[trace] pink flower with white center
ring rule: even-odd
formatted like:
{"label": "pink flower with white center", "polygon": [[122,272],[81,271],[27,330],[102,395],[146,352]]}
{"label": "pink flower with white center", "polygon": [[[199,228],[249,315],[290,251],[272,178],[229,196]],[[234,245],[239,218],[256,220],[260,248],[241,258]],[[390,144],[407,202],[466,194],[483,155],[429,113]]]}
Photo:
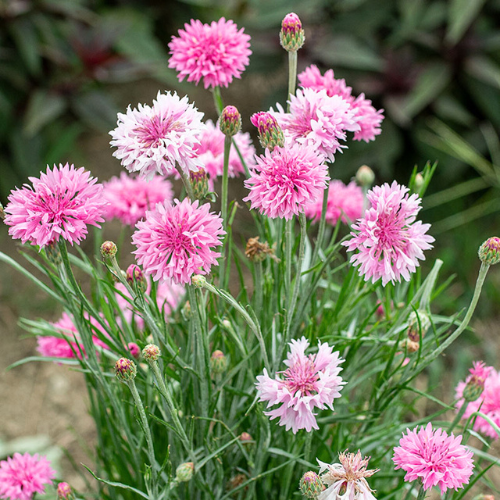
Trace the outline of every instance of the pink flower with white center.
{"label": "pink flower with white center", "polygon": [[31,500],[36,493],[44,494],[45,490],[45,485],[52,483],[56,473],[51,467],[50,463],[45,456],[26,454],[14,453],[13,457],[0,461],[0,498],[10,500]]}
{"label": "pink flower with white center", "polygon": [[278,113],[274,113],[288,140],[309,146],[324,155],[329,161],[333,162],[335,153],[345,147],[338,141],[346,141],[346,132],[356,132],[360,130],[355,113],[348,102],[338,95],[329,97],[325,90],[317,91],[310,89],[299,90],[296,95],[290,97],[290,113],[284,113],[282,106],[277,103]]}
{"label": "pink flower with white center", "polygon": [[370,457],[362,458],[360,450],[355,454],[346,452],[338,454],[340,463],[332,464],[327,464],[318,460],[320,467],[321,480],[328,487],[318,495],[317,500],[335,500],[339,499],[354,500],[376,500],[367,482],[366,478],[370,477],[378,471],[378,469],[371,470],[367,470],[367,468]]}
{"label": "pink flower with white center", "polygon": [[169,201],[173,201],[173,192],[171,182],[161,177],[154,178],[149,182],[137,177],[129,176],[123,171],[119,177],[114,177],[104,184],[104,189],[103,193],[104,197],[109,203],[106,209],[105,218],[108,220],[115,218],[119,219],[124,225],[135,226],[138,220],[142,219],[145,215],[146,211],[154,208],[158,202]]}
{"label": "pink flower with white center", "polygon": [[421,479],[425,491],[437,485],[443,494],[449,489],[457,489],[468,483],[473,470],[473,453],[461,444],[462,436],[449,435],[440,428],[434,431],[429,422],[426,427],[417,427],[411,431],[407,428],[407,435],[403,434],[399,447],[395,447],[393,460],[396,465],[395,469],[401,469],[407,471],[404,480],[408,482]]}
{"label": "pink flower with white center", "polygon": [[264,155],[257,157],[257,164],[251,172],[251,176],[244,183],[251,193],[242,201],[250,201],[252,209],[257,208],[269,218],[284,218],[288,220],[297,215],[306,207],[322,197],[328,178],[328,169],[322,156],[317,154],[312,146],[304,146],[296,143],[293,147],[275,147],[272,153],[267,149]]}
{"label": "pink flower with white center", "polygon": [[350,261],[355,266],[360,266],[359,271],[366,281],[371,279],[373,283],[382,278],[383,287],[389,282],[400,281],[402,276],[407,282],[419,264],[418,260],[426,260],[423,251],[432,248],[433,237],[426,234],[431,225],[415,221],[420,208],[421,200],[417,194],[408,196],[408,188],[397,184],[395,180],[392,185],[386,184],[375,187],[367,193],[367,198],[371,205],[362,218],[352,225],[351,239],[342,244],[350,251],[359,250],[356,254],[352,255]]}
{"label": "pink flower with white center", "polygon": [[173,36],[169,46],[171,56],[168,63],[169,67],[177,70],[179,81],[183,81],[187,76],[187,81],[198,84],[203,78],[204,88],[212,87],[226,87],[232,82],[233,78],[240,78],[241,74],[249,63],[249,57],[251,53],[249,40],[250,36],[244,33],[244,28],[239,29],[233,21],[222,18],[217,22],[213,21],[210,25],[202,23],[198,20],[191,20],[190,24],[185,23],[184,30],[180,28],[178,37]]}
{"label": "pink flower with white center", "polygon": [[33,186],[26,185],[22,188],[11,192],[8,198],[9,202],[5,208],[5,224],[10,225],[9,234],[16,239],[20,239],[23,244],[27,242],[43,247],[50,243],[57,242],[61,237],[70,243],[78,243],[85,238],[88,232],[87,225],[100,227],[98,223],[104,222],[103,215],[107,202],[102,197],[102,185],[83,168],[76,169],[72,164],[60,165],[52,170],[48,167],[46,173],[41,173],[40,178],[29,177]]}
{"label": "pink flower with white center", "polygon": [[147,211],[145,220],[139,221],[136,226],[137,230],[131,239],[138,249],[133,252],[146,275],[151,275],[155,281],[171,280],[177,284],[187,284],[191,282],[191,277],[198,274],[205,275],[209,273],[212,265],[218,265],[217,259],[221,254],[214,249],[222,244],[221,237],[226,234],[222,227],[222,219],[210,210],[210,204],[205,204],[200,206],[198,201],[192,202],[186,197],[182,202],[175,200],[173,204],[167,202],[157,204],[155,211]]}
{"label": "pink flower with white center", "polygon": [[[336,225],[339,218],[345,223],[354,221],[362,215],[364,199],[362,190],[355,182],[351,182],[346,186],[341,180],[333,180],[329,182],[327,206],[325,219],[328,224]],[[323,201],[322,197],[311,204],[306,206],[305,213],[307,217],[317,222],[321,219]]]}
{"label": "pink flower with white center", "polygon": [[197,157],[196,148],[199,144],[198,135],[203,127],[202,121],[203,114],[188,101],[188,97],[179,98],[177,94],[168,92],[164,94],[158,93],[157,98],[153,102],[153,106],[139,104],[137,109],[128,107],[126,114],[118,113],[118,126],[109,133],[112,137],[110,144],[118,149],[113,154],[129,172],[139,172],[140,176],[150,180],[156,173],[167,176],[175,172],[176,162],[187,174],[191,170],[196,170],[203,165]]}
{"label": "pink flower with white center", "polygon": [[[459,383],[456,388],[457,412],[464,404],[468,405],[462,418],[467,420],[474,413],[479,411],[490,418],[496,425],[500,427],[500,372],[491,367],[475,364],[475,368],[471,370],[471,375],[468,376],[466,380]],[[479,397],[475,400],[467,403],[464,398],[464,390],[474,377],[479,378],[484,380],[484,388]],[[478,415],[475,419],[473,428],[474,430],[494,439],[500,439],[495,430],[488,421]]]}
{"label": "pink flower with white center", "polygon": [[263,375],[257,377],[258,382],[256,384],[260,401],[268,401],[268,408],[275,405],[280,404],[278,408],[265,413],[272,419],[280,417],[279,425],[285,425],[287,430],[291,429],[295,433],[300,429],[304,429],[308,432],[318,428],[315,416],[314,408],[324,409],[328,407],[333,411],[333,400],[340,397],[340,391],[345,383],[339,375],[342,369],[339,365],[344,362],[338,352],[333,352],[333,348],[326,343],[318,343],[318,353],[306,355],[305,351],[310,344],[304,336],[299,340],[292,340],[285,364],[287,368],[284,372],[280,372],[274,379],[270,378],[265,368]]}

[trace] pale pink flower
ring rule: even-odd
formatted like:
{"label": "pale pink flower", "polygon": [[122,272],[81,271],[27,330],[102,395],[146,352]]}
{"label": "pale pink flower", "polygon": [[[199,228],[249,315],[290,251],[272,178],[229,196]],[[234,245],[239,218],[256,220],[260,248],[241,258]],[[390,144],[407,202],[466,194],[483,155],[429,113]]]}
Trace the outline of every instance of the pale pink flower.
{"label": "pale pink flower", "polygon": [[45,485],[52,483],[57,471],[52,469],[50,463],[45,456],[26,454],[14,453],[13,457],[9,457],[5,460],[0,461],[0,498],[10,500],[31,500],[36,493],[44,494],[45,490]]}
{"label": "pale pink flower", "polygon": [[318,460],[322,482],[328,487],[318,495],[317,500],[336,500],[340,499],[353,500],[376,500],[366,479],[376,473],[379,469],[367,470],[367,468],[370,457],[363,458],[359,449],[356,454],[347,452],[338,454],[340,463],[332,464],[327,464]]}
{"label": "pale pink flower", "polygon": [[171,56],[168,63],[169,67],[177,70],[179,80],[183,81],[187,76],[187,81],[198,83],[203,78],[204,87],[227,87],[234,77],[239,79],[241,74],[249,63],[250,49],[250,36],[244,33],[244,28],[239,29],[233,21],[222,18],[217,22],[213,21],[210,25],[202,23],[198,20],[191,20],[191,24],[184,24],[184,30],[180,28],[178,37],[172,37],[169,47]]}
{"label": "pale pink flower", "polygon": [[130,176],[123,171],[119,177],[114,177],[104,183],[104,187],[103,196],[109,203],[106,208],[105,218],[109,220],[115,218],[119,219],[124,225],[135,226],[136,222],[144,217],[147,210],[153,209],[158,202],[167,201],[172,201],[173,197],[173,191],[171,182],[161,177],[154,178],[149,182],[141,178]]}
{"label": "pale pink flower", "polygon": [[365,98],[365,96],[362,92],[351,104],[351,109],[355,110],[355,116],[359,119],[358,122],[360,129],[354,133],[353,140],[360,141],[362,140],[367,142],[375,140],[375,137],[381,133],[380,125],[384,118],[383,109],[377,111],[373,106],[371,100]]}
{"label": "pale pink flower", "polygon": [[187,173],[191,170],[195,170],[202,165],[196,154],[196,148],[199,143],[198,135],[202,129],[203,125],[201,120],[203,116],[188,100],[187,96],[179,98],[177,94],[168,92],[164,94],[158,93],[157,98],[153,102],[153,106],[139,104],[137,109],[128,107],[126,114],[118,113],[118,126],[109,133],[112,137],[110,144],[118,149],[113,154],[129,172],[139,172],[141,176],[150,179],[157,173],[167,176],[175,172],[176,163]]}
{"label": "pale pink flower", "polygon": [[173,204],[167,202],[157,205],[155,211],[147,211],[145,220],[137,222],[137,230],[131,239],[138,249],[133,252],[146,275],[151,275],[155,281],[171,280],[178,284],[186,284],[191,282],[191,276],[199,274],[205,275],[209,273],[212,265],[218,265],[217,259],[221,254],[213,249],[223,244],[220,238],[226,233],[222,228],[222,219],[210,210],[210,204],[205,204],[200,206],[198,201],[192,202],[187,197],[181,202],[175,200]]}
{"label": "pale pink flower", "polygon": [[351,233],[351,239],[342,244],[350,251],[359,250],[356,254],[352,255],[350,261],[355,266],[360,266],[359,272],[367,281],[371,279],[373,283],[382,278],[383,287],[389,282],[400,281],[402,276],[407,282],[419,264],[418,260],[426,260],[423,251],[432,248],[433,237],[425,234],[431,226],[415,220],[420,208],[421,200],[417,194],[408,196],[408,188],[397,184],[395,180],[392,185],[386,184],[375,187],[367,193],[367,198],[371,205],[362,218],[351,226],[356,231]]}
{"label": "pale pink flower", "polygon": [[280,417],[279,425],[285,425],[287,430],[291,429],[295,433],[300,429],[305,429],[309,432],[313,429],[318,429],[314,408],[324,409],[328,407],[333,411],[333,400],[340,397],[340,391],[345,383],[339,375],[342,369],[339,365],[344,362],[337,351],[333,353],[333,348],[326,343],[318,343],[318,353],[306,355],[305,351],[310,344],[304,336],[299,340],[292,340],[289,344],[291,349],[284,364],[288,366],[284,372],[280,372],[274,379],[270,378],[265,368],[263,375],[257,377],[258,382],[256,384],[260,401],[268,401],[268,408],[275,405],[280,404],[278,408],[265,413],[272,419]]}
{"label": "pale pink flower", "polygon": [[323,158],[315,152],[313,147],[296,144],[291,147],[275,147],[272,153],[267,149],[264,155],[257,157],[257,164],[251,172],[251,177],[243,182],[250,191],[249,195],[242,201],[251,201],[251,209],[256,208],[270,218],[280,218],[291,219],[293,215],[297,215],[309,204],[315,203],[317,199],[322,198],[328,176],[328,170]]}
{"label": "pale pink flower", "polygon": [[[475,364],[475,366],[466,380],[459,383],[456,388],[457,411],[461,408],[464,403],[468,405],[462,418],[467,419],[474,413],[479,411],[489,417],[496,425],[500,427],[500,372],[491,367],[487,367],[482,364]],[[463,397],[463,393],[468,383],[470,383],[474,377],[484,380],[484,389],[478,398],[474,401],[467,403]],[[473,428],[474,430],[494,439],[499,439],[498,435],[490,423],[481,417],[476,416]]]}
{"label": "pale pink flower", "polygon": [[[335,226],[340,217],[344,223],[355,221],[362,215],[364,199],[362,190],[355,182],[351,182],[346,186],[341,180],[333,180],[329,182],[327,206],[325,218],[326,222]],[[323,200],[321,196],[313,203],[306,206],[305,211],[306,216],[316,222],[321,219]]]}
{"label": "pale pink flower", "polygon": [[402,469],[407,472],[404,479],[409,482],[419,479],[422,479],[424,491],[438,485],[443,495],[448,489],[455,489],[462,488],[464,484],[468,484],[473,468],[473,453],[461,444],[462,436],[449,435],[440,428],[434,431],[429,422],[425,429],[422,425],[418,431],[418,426],[411,431],[407,428],[407,435],[403,435],[399,443],[401,447],[395,447],[393,460],[396,465],[395,469]]}
{"label": "pale pink flower", "polygon": [[83,167],[78,169],[68,164],[55,166],[52,171],[48,166],[46,173],[41,173],[40,178],[29,177],[33,186],[26,185],[22,188],[11,192],[8,198],[9,202],[5,208],[5,223],[10,226],[9,233],[14,239],[20,239],[23,244],[27,242],[43,247],[50,243],[57,242],[61,237],[70,243],[78,243],[85,238],[88,232],[87,225],[100,227],[98,223],[104,222],[103,215],[107,202],[102,197],[102,184],[96,184],[97,179],[90,176],[90,172],[86,171]]}

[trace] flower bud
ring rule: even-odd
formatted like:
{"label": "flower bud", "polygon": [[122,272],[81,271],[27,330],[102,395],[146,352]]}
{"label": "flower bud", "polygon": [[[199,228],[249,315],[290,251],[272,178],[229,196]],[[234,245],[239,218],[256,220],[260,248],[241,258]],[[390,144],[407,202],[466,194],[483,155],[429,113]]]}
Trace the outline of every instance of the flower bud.
{"label": "flower bud", "polygon": [[62,262],[62,255],[61,255],[58,243],[55,241],[51,241],[46,245],[45,249],[46,255],[49,261],[55,265],[57,266],[61,264]]}
{"label": "flower bud", "polygon": [[154,362],[158,360],[160,358],[161,354],[160,348],[157,345],[153,344],[147,344],[142,351],[142,354],[143,358],[149,362]]}
{"label": "flower bud", "polygon": [[226,106],[223,110],[220,116],[219,121],[219,127],[223,134],[227,136],[231,137],[235,135],[240,131],[241,127],[241,116],[237,108],[233,106]]}
{"label": "flower bud", "polygon": [[199,168],[198,171],[190,171],[190,178],[194,196],[198,200],[202,200],[207,196],[209,189],[208,178],[206,172],[203,168]]}
{"label": "flower bud", "polygon": [[294,13],[288,13],[282,21],[282,25],[280,33],[280,43],[283,48],[289,52],[297,52],[303,45],[305,40],[304,31],[302,28],[302,24],[298,16]]}
{"label": "flower bud", "polygon": [[128,350],[132,356],[133,357],[137,360],[140,356],[140,352],[141,352],[139,347],[136,343],[132,342],[129,342],[127,346]]}
{"label": "flower bud", "polygon": [[417,193],[419,192],[424,185],[424,178],[423,176],[420,172],[416,174],[414,181],[414,188]]}
{"label": "flower bud", "polygon": [[307,471],[302,477],[299,484],[299,488],[303,495],[309,498],[316,498],[325,488],[319,475],[312,471]]}
{"label": "flower bud", "polygon": [[188,301],[186,301],[181,310],[181,314],[184,320],[187,321],[190,319],[192,314],[190,302]]}
{"label": "flower bud", "polygon": [[199,288],[203,288],[203,287],[206,283],[206,278],[202,275],[193,275],[191,279],[191,283],[194,287]]}
{"label": "flower bud", "polygon": [[500,238],[496,237],[491,237],[483,243],[479,249],[478,253],[480,260],[484,263],[488,265],[494,265],[500,261]]}
{"label": "flower bud", "polygon": [[240,442],[244,445],[252,444],[253,442],[253,438],[249,433],[245,432],[243,432],[239,437]]}
{"label": "flower bud", "polygon": [[131,381],[131,380],[135,379],[137,373],[137,369],[135,364],[132,360],[125,358],[120,358],[115,365],[115,374],[118,380],[125,382]]}
{"label": "flower bud", "polygon": [[117,255],[117,247],[115,243],[111,241],[105,241],[101,246],[100,250],[103,258],[111,258]]}
{"label": "flower bud", "polygon": [[130,286],[133,287],[135,283],[139,289],[144,292],[147,288],[147,282],[145,277],[140,267],[132,263],[127,269],[126,274],[126,279]]}
{"label": "flower bud", "polygon": [[0,205],[0,219],[5,219],[5,215],[4,208],[1,202]]}
{"label": "flower bud", "polygon": [[420,346],[419,342],[413,341],[408,338],[408,339],[403,340],[400,345],[402,349],[406,349],[409,353],[413,353],[418,351],[420,347]]}
{"label": "flower bud", "polygon": [[221,375],[226,371],[228,362],[226,357],[223,352],[219,350],[215,350],[212,354],[210,360],[210,368],[211,372],[215,375]]}
{"label": "flower bud", "polygon": [[360,186],[365,187],[370,187],[374,183],[375,179],[375,175],[373,171],[370,167],[366,165],[362,165],[356,172],[356,180]]}
{"label": "flower bud", "polygon": [[69,484],[65,482],[62,482],[58,484],[57,489],[57,496],[58,500],[72,500],[74,499],[74,495],[71,488]]}
{"label": "flower bud", "polygon": [[480,361],[473,362],[473,368],[469,370],[470,374],[466,381],[466,385],[464,389],[463,394],[464,399],[470,402],[475,401],[480,397],[484,390],[485,381],[488,377],[492,367],[487,367],[484,362]]}
{"label": "flower bud", "polygon": [[427,313],[422,310],[418,310],[417,312],[413,311],[409,314],[408,325],[409,325],[407,334],[409,339],[414,342],[420,342],[420,332],[422,337],[423,338],[426,333],[431,325],[430,319]]}
{"label": "flower bud", "polygon": [[175,476],[176,481],[181,482],[187,482],[191,480],[193,476],[194,470],[194,466],[193,462],[187,462],[178,466],[176,470],[176,478]]}
{"label": "flower bud", "polygon": [[264,149],[268,149],[272,152],[276,146],[284,147],[284,134],[275,117],[271,114],[267,112],[259,112],[251,115],[251,123],[258,129],[260,144]]}

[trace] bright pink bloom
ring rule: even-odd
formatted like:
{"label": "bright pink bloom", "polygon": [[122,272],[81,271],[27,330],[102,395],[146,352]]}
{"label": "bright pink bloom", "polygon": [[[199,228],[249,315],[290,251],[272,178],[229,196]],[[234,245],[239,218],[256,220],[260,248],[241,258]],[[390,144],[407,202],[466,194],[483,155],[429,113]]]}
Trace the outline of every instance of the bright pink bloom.
{"label": "bright pink bloom", "polygon": [[168,201],[172,201],[173,195],[172,184],[166,179],[159,177],[154,178],[148,182],[143,179],[130,176],[123,171],[119,177],[114,177],[104,184],[104,189],[103,193],[104,197],[109,203],[106,209],[105,218],[108,220],[115,218],[119,219],[124,225],[135,226],[136,222],[145,216],[145,212],[154,208],[158,202]]}
{"label": "bright pink bloom", "polygon": [[[467,419],[474,413],[478,411],[489,417],[496,425],[500,427],[500,372],[491,367],[475,364],[475,366],[471,371],[471,375],[468,376],[465,382],[460,382],[456,388],[457,409],[457,412],[463,404],[467,404],[463,398],[463,394],[464,390],[473,377],[479,377],[483,380],[485,376],[483,393],[475,401],[469,402],[465,411],[463,418]],[[494,428],[484,418],[475,416],[474,430],[494,439],[500,439]]]}
{"label": "bright pink bloom", "polygon": [[243,201],[250,201],[252,209],[256,208],[270,218],[280,218],[291,219],[293,215],[297,215],[309,204],[313,203],[322,198],[328,176],[328,170],[323,158],[316,153],[313,147],[296,144],[291,147],[275,147],[272,153],[267,149],[264,155],[257,157],[257,164],[251,173],[251,177],[244,182],[245,186],[251,191]]}
{"label": "bright pink bloom", "polygon": [[449,489],[455,489],[462,488],[464,484],[468,484],[473,468],[473,453],[461,444],[462,436],[449,435],[440,428],[434,431],[430,422],[425,429],[422,425],[418,431],[418,426],[411,431],[407,429],[407,435],[403,435],[399,443],[401,447],[395,447],[393,460],[396,465],[395,469],[402,469],[408,473],[404,476],[406,481],[422,480],[424,489],[427,490],[438,484],[442,495]]}
{"label": "bright pink bloom", "polygon": [[127,348],[133,358],[137,359],[140,357],[141,351],[139,347],[136,343],[132,342],[131,342],[127,344]]}
{"label": "bright pink bloom", "polygon": [[87,236],[87,225],[92,225],[100,227],[98,223],[105,221],[102,217],[107,202],[102,198],[102,185],[96,184],[97,179],[90,176],[90,173],[83,168],[77,169],[73,166],[60,164],[51,170],[47,166],[47,173],[41,173],[40,178],[29,177],[33,187],[26,184],[23,188],[12,191],[8,198],[9,202],[5,209],[6,216],[4,222],[10,226],[9,233],[14,239],[21,239],[23,244],[27,242],[43,247],[50,243],[58,241],[60,237],[71,243],[78,243]]}
{"label": "bright pink bloom", "polygon": [[[354,221],[362,215],[364,199],[362,190],[355,182],[351,182],[346,186],[341,180],[333,180],[329,182],[328,192],[327,209],[325,218],[326,222],[335,226],[339,218],[345,223]],[[323,200],[321,196],[313,203],[306,206],[305,213],[307,217],[317,222],[321,219]]]}
{"label": "bright pink bloom", "polygon": [[268,407],[278,404],[282,405],[278,408],[265,413],[273,419],[279,417],[279,425],[286,425],[286,430],[292,429],[295,434],[300,429],[306,429],[309,433],[313,428],[318,430],[314,408],[324,409],[328,407],[333,411],[333,400],[340,397],[340,391],[345,383],[339,375],[342,369],[339,365],[345,361],[326,343],[318,343],[318,353],[306,355],[305,351],[310,344],[304,336],[299,340],[292,340],[285,364],[288,368],[273,379],[269,377],[266,368],[263,375],[257,377],[258,382],[256,384],[260,401],[268,401]]}
{"label": "bright pink bloom", "polygon": [[249,63],[250,49],[250,36],[243,33],[244,29],[238,30],[237,26],[233,21],[222,18],[218,22],[214,21],[210,24],[203,24],[198,20],[191,20],[191,24],[184,24],[184,30],[179,29],[179,37],[172,37],[169,47],[171,56],[168,63],[168,67],[176,69],[179,73],[178,77],[181,82],[187,77],[187,81],[198,83],[203,78],[204,87],[227,87],[234,77],[239,79],[241,74]]}
{"label": "bright pink bloom", "polygon": [[415,222],[416,216],[420,210],[421,200],[417,194],[408,196],[408,188],[397,184],[395,180],[392,185],[386,184],[375,187],[366,194],[371,206],[365,213],[364,218],[359,219],[352,227],[356,232],[351,232],[352,238],[342,244],[350,251],[359,250],[351,257],[350,262],[355,266],[360,266],[359,273],[365,277],[365,281],[371,279],[374,284],[381,277],[383,286],[389,282],[400,281],[402,276],[407,282],[419,264],[418,259],[425,260],[423,251],[432,248],[433,237],[426,234],[431,224],[423,224],[419,221]]}
{"label": "bright pink bloom", "polygon": [[181,99],[175,94],[168,92],[164,94],[159,93],[152,107],[139,104],[137,109],[128,107],[126,114],[118,113],[118,126],[109,133],[113,139],[110,144],[118,149],[112,155],[120,160],[123,166],[130,172],[139,172],[142,177],[150,180],[156,173],[167,176],[175,172],[176,162],[186,173],[202,166],[195,151],[199,142],[197,135],[201,132],[203,125],[201,120],[203,116],[188,100],[187,95]]}
{"label": "bright pink bloom", "polygon": [[56,473],[51,467],[49,462],[45,456],[33,455],[33,456],[26,452],[23,456],[19,453],[14,453],[13,457],[0,461],[0,496],[2,499],[15,500],[32,500],[35,493],[43,494],[45,489],[44,485],[52,483]]}
{"label": "bright pink bloom", "polygon": [[131,239],[138,249],[134,252],[146,275],[151,275],[155,281],[162,280],[171,280],[175,283],[182,284],[190,283],[193,275],[200,274],[205,275],[209,273],[212,265],[218,265],[217,259],[221,254],[213,249],[223,244],[220,238],[226,233],[222,228],[222,219],[214,213],[210,212],[210,204],[200,206],[198,201],[192,202],[186,197],[182,202],[175,200],[174,204],[169,203],[157,204],[155,211],[147,211],[145,220],[137,223],[137,230]]}

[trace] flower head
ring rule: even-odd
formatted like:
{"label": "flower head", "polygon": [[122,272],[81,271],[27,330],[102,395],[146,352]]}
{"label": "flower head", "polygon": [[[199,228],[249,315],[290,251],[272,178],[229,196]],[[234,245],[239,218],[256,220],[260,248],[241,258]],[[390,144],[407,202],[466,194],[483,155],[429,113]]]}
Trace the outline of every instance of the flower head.
{"label": "flower head", "polygon": [[100,249],[101,255],[104,258],[111,258],[116,256],[118,250],[117,246],[114,242],[110,241],[106,241],[104,242],[103,242]]}
{"label": "flower head", "polygon": [[100,227],[98,223],[104,222],[103,215],[107,202],[102,198],[102,185],[96,184],[97,179],[90,176],[90,173],[83,168],[76,169],[72,164],[60,165],[52,170],[48,167],[46,173],[41,173],[40,178],[29,177],[33,187],[26,185],[22,188],[11,192],[8,198],[9,202],[5,209],[6,216],[4,222],[10,226],[9,233],[14,239],[21,239],[23,244],[27,242],[43,247],[58,241],[60,237],[72,244],[84,240],[88,232],[87,225]]}
{"label": "flower head", "polygon": [[137,230],[134,234],[132,239],[137,248],[134,252],[146,275],[151,275],[155,281],[162,280],[171,280],[175,283],[182,284],[190,283],[192,275],[201,274],[208,274],[212,265],[218,265],[217,259],[221,254],[213,249],[222,244],[221,239],[225,232],[222,228],[222,219],[214,213],[210,212],[210,204],[205,204],[200,206],[198,201],[192,202],[187,197],[181,202],[175,199],[174,204],[167,203],[157,204],[155,211],[147,211],[145,220],[137,222]]}
{"label": "flower head", "polygon": [[70,485],[66,482],[60,482],[57,487],[57,490],[58,500],[70,500],[74,499],[74,496]]}
{"label": "flower head", "polygon": [[263,156],[257,157],[257,164],[251,173],[251,177],[245,181],[245,186],[250,189],[250,194],[242,201],[251,201],[251,208],[256,208],[270,218],[280,218],[291,219],[293,215],[297,215],[308,205],[321,198],[328,178],[328,170],[322,158],[315,152],[313,147],[297,144],[291,147],[280,148],[276,147],[272,153],[268,149]]}
{"label": "flower head", "polygon": [[307,471],[302,477],[299,484],[299,488],[301,492],[305,497],[309,498],[316,499],[319,494],[325,489],[320,477],[316,473],[312,471]]}
{"label": "flower head", "polygon": [[16,453],[12,456],[0,462],[0,496],[2,499],[15,500],[31,500],[36,493],[44,494],[45,484],[51,484],[56,472],[51,468],[50,463],[45,456],[33,455],[26,453],[23,455]]}
{"label": "flower head", "polygon": [[132,360],[125,358],[121,358],[115,362],[115,374],[118,380],[123,382],[127,382],[135,379],[137,373],[137,369],[135,364]]}
{"label": "flower head", "polygon": [[237,108],[231,105],[225,107],[222,112],[220,116],[219,123],[219,127],[225,136],[233,136],[239,132],[241,128],[241,116]]}
{"label": "flower head", "polygon": [[273,114],[266,112],[259,112],[251,115],[251,122],[258,130],[260,143],[263,148],[268,149],[272,152],[276,146],[284,147],[285,143],[284,133]]}
{"label": "flower head", "polygon": [[491,237],[483,243],[479,249],[478,254],[481,261],[488,265],[494,265],[500,261],[500,238],[496,237]]}
{"label": "flower head", "polygon": [[282,21],[282,25],[280,33],[280,45],[286,50],[290,52],[295,52],[303,46],[305,39],[304,32],[301,21],[297,14],[293,13],[288,13]]}
{"label": "flower head", "polygon": [[118,126],[110,132],[112,139],[110,144],[118,149],[113,154],[129,172],[137,172],[146,179],[152,179],[155,173],[168,176],[174,172],[176,163],[187,173],[191,170],[195,170],[203,164],[197,157],[195,150],[199,142],[197,136],[202,128],[201,120],[203,116],[193,105],[188,102],[188,97],[179,98],[176,93],[172,94],[168,92],[163,95],[159,92],[153,106],[145,105],[139,105],[137,109],[128,107],[126,114],[118,113]]}
{"label": "flower head", "polygon": [[461,444],[462,436],[449,435],[442,429],[433,430],[430,422],[426,427],[417,427],[411,431],[407,428],[407,434],[401,438],[399,447],[395,447],[393,460],[396,465],[395,469],[402,469],[406,472],[405,481],[413,481],[421,478],[425,491],[437,485],[443,494],[449,489],[457,489],[468,483],[473,469],[473,453]]}
{"label": "flower head", "polygon": [[268,407],[278,404],[282,405],[278,408],[265,413],[273,419],[279,417],[279,425],[286,425],[286,430],[292,429],[295,434],[299,429],[306,429],[309,433],[313,428],[318,429],[315,416],[314,408],[324,409],[328,406],[333,412],[333,400],[340,397],[340,391],[345,384],[339,374],[342,369],[339,365],[344,361],[327,343],[319,343],[317,354],[306,355],[305,351],[310,344],[303,336],[300,340],[291,340],[290,345],[290,351],[285,362],[287,369],[271,380],[265,368],[263,375],[257,377],[257,390],[260,401],[268,401]]}
{"label": "flower head", "polygon": [[175,477],[176,481],[181,482],[186,482],[190,481],[193,476],[194,472],[194,463],[192,462],[187,462],[179,465],[176,470],[176,475]]}
{"label": "flower head", "polygon": [[151,362],[156,362],[160,358],[161,354],[160,348],[157,345],[153,344],[147,344],[142,351],[142,355],[146,361]]}
{"label": "flower head", "polygon": [[241,74],[249,63],[250,49],[250,36],[244,33],[244,28],[238,30],[237,26],[233,21],[222,18],[217,22],[213,21],[210,25],[202,23],[198,20],[191,20],[190,24],[185,23],[184,30],[180,28],[178,37],[173,37],[169,45],[171,55],[168,66],[177,70],[179,80],[183,81],[187,76],[187,81],[198,84],[202,78],[205,87],[227,87],[234,77],[239,79]]}
{"label": "flower head", "polygon": [[415,222],[416,216],[420,210],[420,198],[415,194],[408,196],[408,188],[398,185],[395,180],[392,185],[386,184],[375,187],[367,193],[367,197],[372,206],[365,213],[364,218],[359,219],[352,227],[356,232],[351,232],[352,238],[342,244],[350,251],[359,250],[351,257],[350,262],[356,266],[360,266],[359,273],[365,277],[365,281],[371,279],[374,284],[380,278],[384,287],[388,282],[400,281],[402,276],[407,282],[410,278],[410,273],[414,272],[419,264],[418,260],[425,260],[423,251],[432,248],[433,237],[426,234],[431,224],[423,224],[419,221]]}

